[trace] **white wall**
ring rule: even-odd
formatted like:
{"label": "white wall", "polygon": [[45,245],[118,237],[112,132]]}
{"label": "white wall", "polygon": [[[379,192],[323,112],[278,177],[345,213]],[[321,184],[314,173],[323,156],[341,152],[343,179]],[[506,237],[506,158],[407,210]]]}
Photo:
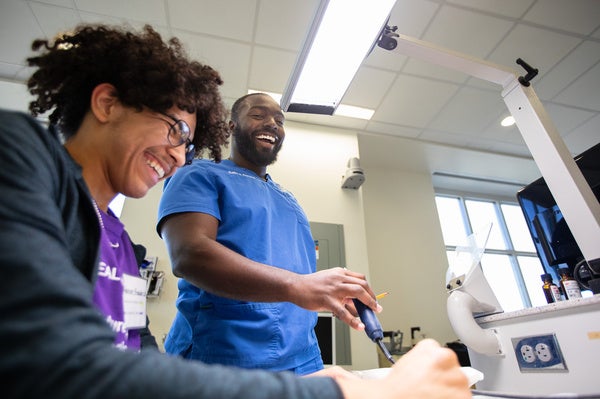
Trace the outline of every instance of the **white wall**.
{"label": "white wall", "polygon": [[446,306],[445,275],[448,265],[434,197],[435,195],[429,174],[389,169],[373,168],[366,171],[366,181],[363,186],[365,207],[365,216],[371,275],[371,283],[377,292],[384,291],[391,293],[380,302],[384,309],[379,318],[384,330],[401,330],[404,334],[403,346],[410,346],[410,335],[411,327],[420,327],[420,333],[438,340],[442,344],[457,340],[447,318]]}

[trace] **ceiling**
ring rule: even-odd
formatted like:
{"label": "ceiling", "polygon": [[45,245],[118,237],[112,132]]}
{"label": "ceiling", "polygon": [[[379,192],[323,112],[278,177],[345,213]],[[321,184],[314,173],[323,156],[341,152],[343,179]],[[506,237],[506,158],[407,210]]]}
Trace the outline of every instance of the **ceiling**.
{"label": "ceiling", "polygon": [[[335,116],[309,115],[288,113],[287,120],[348,129],[359,134],[361,164],[368,174],[368,167],[401,167],[403,163],[421,164],[426,171],[473,177],[470,181],[481,188],[485,180],[526,183],[540,176],[517,127],[502,128],[499,123],[508,113],[497,86],[463,74],[375,47],[360,69],[341,103],[375,109],[371,121]],[[317,0],[0,0],[0,80],[23,83],[31,72],[24,64],[32,39],[52,36],[81,22],[127,23],[135,27],[150,23],[166,37],[176,36],[183,40],[190,55],[220,71],[224,81],[222,92],[228,104],[251,89],[279,93],[283,91],[318,4]],[[519,57],[541,72],[531,83],[571,153],[576,155],[600,141],[600,0],[398,0],[388,23],[397,26],[399,33],[524,72],[514,61]],[[340,25],[340,40],[344,40],[344,31],[353,27]],[[449,186],[459,188],[461,179],[453,179]],[[419,151],[410,150],[417,144]]]}

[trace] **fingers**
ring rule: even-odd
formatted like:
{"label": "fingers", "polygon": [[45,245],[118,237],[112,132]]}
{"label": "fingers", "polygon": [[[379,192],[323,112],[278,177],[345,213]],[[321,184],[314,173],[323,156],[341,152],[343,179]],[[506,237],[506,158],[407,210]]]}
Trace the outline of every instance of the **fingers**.
{"label": "fingers", "polygon": [[437,341],[428,338],[421,341],[403,357],[407,356],[407,360],[417,363],[421,363],[420,370],[428,373],[431,378],[436,378],[441,381],[443,379],[448,384],[460,387],[468,386],[468,379],[462,371],[455,352],[448,348],[441,346]]}
{"label": "fingers", "polygon": [[338,318],[356,330],[364,330],[364,325],[358,318],[358,314],[353,302],[353,298],[357,299],[379,314],[383,309],[377,302],[374,294],[366,279],[364,274],[351,271],[341,267],[337,267],[306,275],[299,275],[294,286],[294,292],[293,297],[290,301],[309,310],[318,311],[331,311]]}
{"label": "fingers", "polygon": [[[467,376],[462,372],[455,353],[451,349],[442,347],[435,341],[431,339],[426,339],[421,341],[412,349],[398,360],[391,370],[392,378],[397,378],[409,382],[423,382],[412,388],[417,390],[422,389],[427,389],[436,391],[439,395],[434,396],[446,398],[455,397],[470,397]],[[431,397],[424,393],[419,397]]]}
{"label": "fingers", "polygon": [[352,314],[357,315],[356,310],[352,301],[353,297],[357,299],[377,313],[382,312],[382,307],[377,302],[376,297],[370,286],[366,280],[366,276],[363,274],[351,271],[344,267],[343,271],[346,278],[346,284],[353,286],[348,289],[352,291],[345,299],[347,299],[346,304]]}
{"label": "fingers", "polygon": [[[333,311],[333,317],[337,318],[347,324],[352,328],[356,330],[361,331],[365,329],[365,325],[361,321],[354,307],[353,306],[351,310],[347,304],[343,302],[343,307],[338,307],[337,310]],[[350,303],[353,301],[349,298]]]}

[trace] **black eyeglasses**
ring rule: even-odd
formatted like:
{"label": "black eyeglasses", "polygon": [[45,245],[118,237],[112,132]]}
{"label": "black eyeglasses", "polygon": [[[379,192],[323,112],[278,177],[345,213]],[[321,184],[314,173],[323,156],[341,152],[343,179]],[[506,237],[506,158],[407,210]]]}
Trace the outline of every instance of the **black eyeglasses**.
{"label": "black eyeglasses", "polygon": [[187,165],[191,164],[195,154],[195,147],[190,140],[191,130],[189,126],[185,121],[177,119],[165,113],[159,112],[162,115],[171,119],[173,122],[164,121],[169,124],[169,128],[167,138],[171,146],[176,147],[185,144],[185,164]]}

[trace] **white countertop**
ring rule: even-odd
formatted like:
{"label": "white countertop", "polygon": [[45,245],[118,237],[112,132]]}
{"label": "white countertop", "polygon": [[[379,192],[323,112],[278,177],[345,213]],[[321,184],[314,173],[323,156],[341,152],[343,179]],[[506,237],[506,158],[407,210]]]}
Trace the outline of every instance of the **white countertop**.
{"label": "white countertop", "polygon": [[513,319],[523,317],[536,316],[549,313],[563,311],[571,311],[574,309],[587,310],[587,307],[600,308],[600,294],[597,294],[591,297],[571,299],[557,302],[542,306],[530,308],[514,311],[494,314],[475,318],[476,322],[480,324]]}

